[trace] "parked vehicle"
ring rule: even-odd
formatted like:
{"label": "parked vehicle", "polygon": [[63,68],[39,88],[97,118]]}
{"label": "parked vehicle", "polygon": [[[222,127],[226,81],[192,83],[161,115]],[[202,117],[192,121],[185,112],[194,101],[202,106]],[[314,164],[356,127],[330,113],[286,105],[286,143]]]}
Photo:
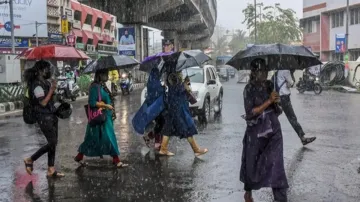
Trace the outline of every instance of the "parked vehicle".
{"label": "parked vehicle", "polygon": [[[223,104],[223,88],[218,75],[217,75],[215,67],[211,65],[205,65],[202,67],[192,67],[187,69],[183,71],[184,77],[189,75],[193,95],[196,97],[197,102],[194,104],[189,104],[191,113],[194,117],[197,116],[200,123],[206,124],[211,117],[211,115],[220,115],[222,110]],[[148,89],[144,88],[141,94],[141,104],[145,101]]]}
{"label": "parked vehicle", "polygon": [[[61,76],[57,78],[58,80],[58,85],[56,94],[59,100],[68,100],[75,101],[79,95],[80,89],[81,88],[77,85],[78,84],[63,76]],[[72,86],[71,90],[69,89],[70,85],[72,85]]]}
{"label": "parked vehicle", "polygon": [[304,80],[303,78],[299,78],[299,81],[296,86],[299,93],[304,93],[306,91],[314,91],[314,93],[318,95],[321,94],[322,90],[322,88],[319,82],[319,77],[314,76],[310,76],[309,79],[310,80]]}
{"label": "parked vehicle", "polygon": [[226,66],[222,66],[222,67],[218,69],[218,76],[222,79],[226,81],[229,81],[230,77],[230,74],[228,68]]}
{"label": "parked vehicle", "polygon": [[229,72],[231,78],[234,78],[236,74],[236,72],[235,68],[231,67],[228,68]]}
{"label": "parked vehicle", "polygon": [[130,91],[131,93],[133,89],[133,85],[132,78],[129,78],[129,74],[128,73],[124,73],[121,75],[120,84],[121,90],[123,95],[125,95],[125,93],[130,94]]}

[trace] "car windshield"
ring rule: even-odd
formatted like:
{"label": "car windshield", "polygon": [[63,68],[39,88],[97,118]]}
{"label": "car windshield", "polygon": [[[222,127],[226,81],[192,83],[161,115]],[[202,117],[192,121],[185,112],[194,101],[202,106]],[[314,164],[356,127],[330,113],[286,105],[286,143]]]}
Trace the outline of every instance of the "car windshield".
{"label": "car windshield", "polygon": [[187,76],[189,76],[191,84],[192,83],[204,83],[204,72],[203,68],[189,68],[187,69],[186,69],[182,71],[184,78]]}
{"label": "car windshield", "polygon": [[227,73],[227,69],[225,68],[220,68],[220,71],[218,72],[223,73]]}

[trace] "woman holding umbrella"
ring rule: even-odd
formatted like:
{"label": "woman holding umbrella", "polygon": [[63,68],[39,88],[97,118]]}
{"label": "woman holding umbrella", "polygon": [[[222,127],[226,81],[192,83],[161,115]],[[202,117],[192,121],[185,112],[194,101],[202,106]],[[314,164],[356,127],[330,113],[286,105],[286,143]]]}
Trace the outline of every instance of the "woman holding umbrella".
{"label": "woman holding umbrella", "polygon": [[263,59],[256,59],[251,62],[251,72],[249,84],[247,84],[244,90],[244,105],[246,113],[245,118],[247,122],[247,126],[243,142],[242,161],[240,175],[240,180],[244,183],[246,192],[244,196],[246,202],[253,202],[252,195],[252,190],[257,190],[264,187],[272,187],[275,201],[283,202],[287,202],[287,191],[288,185],[284,167],[283,150],[283,141],[280,123],[278,117],[281,113],[276,103],[279,102],[279,95],[273,91],[273,83],[267,80],[268,72]]}
{"label": "woman holding umbrella", "polygon": [[96,107],[100,109],[105,109],[106,114],[106,118],[104,123],[100,125],[93,126],[89,124],[87,126],[84,142],[79,146],[78,153],[74,160],[84,166],[83,160],[84,156],[95,157],[106,155],[112,156],[113,160],[113,164],[118,168],[122,168],[128,166],[128,165],[121,162],[119,158],[119,154],[120,154],[114,130],[113,122],[116,118],[114,107],[114,99],[111,95],[110,90],[106,86],[105,82],[108,80],[109,70],[107,69],[103,69],[96,71],[94,81],[91,85],[89,92],[89,99],[88,103],[92,108]]}
{"label": "woman holding umbrella", "polygon": [[171,136],[175,136],[181,138],[186,138],[190,144],[196,157],[204,154],[208,152],[207,148],[202,149],[198,146],[193,136],[198,133],[196,127],[189,110],[189,100],[186,93],[187,83],[183,82],[182,73],[174,71],[175,64],[170,64],[173,62],[168,62],[165,67],[168,71],[166,83],[168,87],[168,95],[166,103],[167,107],[166,115],[164,113],[164,118],[165,122],[161,133],[163,136],[161,146],[159,153],[160,155],[169,156],[173,156],[174,154],[168,150],[168,146],[169,140]]}

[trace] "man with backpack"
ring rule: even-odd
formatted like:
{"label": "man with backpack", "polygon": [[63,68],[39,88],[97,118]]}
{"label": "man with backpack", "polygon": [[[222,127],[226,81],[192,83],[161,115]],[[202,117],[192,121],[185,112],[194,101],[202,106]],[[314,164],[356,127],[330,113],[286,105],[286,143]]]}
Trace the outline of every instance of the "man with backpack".
{"label": "man with backpack", "polygon": [[301,140],[301,141],[304,146],[316,140],[316,137],[305,137],[305,134],[301,126],[298,121],[292,106],[290,97],[291,93],[291,92],[290,88],[294,85],[295,81],[294,76],[293,77],[294,70],[278,70],[274,75],[271,81],[275,81],[275,87],[277,92],[279,92],[281,102],[281,106],[288,120],[298,135]]}

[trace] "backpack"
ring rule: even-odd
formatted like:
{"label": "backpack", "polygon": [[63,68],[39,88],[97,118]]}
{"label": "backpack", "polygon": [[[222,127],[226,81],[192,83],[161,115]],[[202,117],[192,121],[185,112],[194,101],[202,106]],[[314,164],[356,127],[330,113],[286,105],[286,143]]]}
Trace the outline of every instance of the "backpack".
{"label": "backpack", "polygon": [[36,120],[34,108],[32,103],[33,101],[33,93],[31,89],[31,86],[27,86],[24,91],[25,93],[23,101],[24,105],[23,110],[23,119],[26,124],[35,124],[36,122]]}
{"label": "backpack", "polygon": [[275,71],[274,75],[271,77],[271,81],[274,82],[275,90],[277,92],[279,92],[281,88],[286,82],[286,80],[282,83],[279,85],[278,82],[278,71]]}

